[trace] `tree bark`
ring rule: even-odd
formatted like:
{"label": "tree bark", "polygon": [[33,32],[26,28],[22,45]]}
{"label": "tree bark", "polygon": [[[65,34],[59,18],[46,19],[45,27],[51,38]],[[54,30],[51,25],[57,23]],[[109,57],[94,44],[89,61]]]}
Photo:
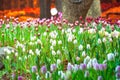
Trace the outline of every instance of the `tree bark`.
{"label": "tree bark", "polygon": [[93,0],[93,2],[87,14],[87,16],[92,16],[90,17],[96,18],[100,16],[101,14],[101,9],[100,0]]}
{"label": "tree bark", "polygon": [[50,10],[51,0],[40,0],[40,18],[50,18],[51,17]]}
{"label": "tree bark", "polygon": [[84,17],[82,18],[85,19],[88,11],[93,1],[94,0],[81,0],[83,1],[77,4],[71,3],[70,0],[62,0],[62,6],[63,14],[63,18],[67,19],[68,21],[73,22],[80,19],[79,18],[80,16]]}
{"label": "tree bark", "polygon": [[55,3],[56,7],[59,12],[62,12],[62,0],[56,0]]}
{"label": "tree bark", "polygon": [[0,5],[0,10],[4,10],[3,3],[4,5],[4,0],[1,0],[0,3],[1,7]]}

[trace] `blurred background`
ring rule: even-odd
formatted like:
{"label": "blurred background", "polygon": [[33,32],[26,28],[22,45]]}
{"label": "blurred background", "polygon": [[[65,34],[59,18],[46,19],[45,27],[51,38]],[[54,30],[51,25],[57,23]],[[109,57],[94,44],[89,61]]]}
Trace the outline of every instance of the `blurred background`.
{"label": "blurred background", "polygon": [[[12,17],[10,16],[14,17],[18,17],[20,21],[23,21],[29,18],[36,18],[40,17],[40,3],[39,1],[41,0],[0,0],[0,16],[1,20],[4,16],[8,17]],[[115,19],[117,18],[120,19],[120,0],[101,0],[101,9],[102,13],[101,16],[104,17]],[[55,7],[54,3],[52,3],[51,8],[54,8]]]}

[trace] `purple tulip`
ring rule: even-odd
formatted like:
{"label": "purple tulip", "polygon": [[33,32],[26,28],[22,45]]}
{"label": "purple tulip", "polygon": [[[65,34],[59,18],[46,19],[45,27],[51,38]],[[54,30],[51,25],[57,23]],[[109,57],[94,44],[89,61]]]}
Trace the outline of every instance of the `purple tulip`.
{"label": "purple tulip", "polygon": [[23,76],[18,76],[18,80],[23,80]]}
{"label": "purple tulip", "polygon": [[120,72],[116,73],[116,78],[119,79],[120,79]]}
{"label": "purple tulip", "polygon": [[81,65],[80,63],[80,68],[81,70],[85,70],[86,68],[86,64],[82,63]]}
{"label": "purple tulip", "polygon": [[42,66],[41,69],[41,73],[46,73],[47,71],[47,70],[46,66]]}
{"label": "purple tulip", "polygon": [[104,68],[103,64],[99,64],[99,70],[104,70]]}
{"label": "purple tulip", "polygon": [[107,65],[105,64],[103,64],[103,69],[106,70],[107,69]]}
{"label": "purple tulip", "polygon": [[116,72],[120,72],[120,66],[117,66],[115,70]]}
{"label": "purple tulip", "polygon": [[37,67],[36,66],[32,66],[32,72],[36,72],[37,71]]}
{"label": "purple tulip", "polygon": [[56,68],[56,64],[51,64],[50,68],[52,72],[53,71],[56,70],[57,66]]}
{"label": "purple tulip", "polygon": [[71,63],[68,63],[67,68],[67,70],[72,70],[73,66]]}
{"label": "purple tulip", "polygon": [[100,64],[96,63],[94,65],[93,63],[93,67],[95,70],[99,70],[99,65]]}

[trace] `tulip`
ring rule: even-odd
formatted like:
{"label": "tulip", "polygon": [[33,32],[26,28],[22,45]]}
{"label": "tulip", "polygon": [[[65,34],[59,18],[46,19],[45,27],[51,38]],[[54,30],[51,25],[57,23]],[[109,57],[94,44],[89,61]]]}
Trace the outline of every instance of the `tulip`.
{"label": "tulip", "polygon": [[73,66],[71,63],[68,63],[67,68],[67,70],[72,70]]}
{"label": "tulip", "polygon": [[89,77],[89,71],[85,71],[84,77]]}
{"label": "tulip", "polygon": [[96,80],[103,80],[102,76],[98,76],[98,79]]}
{"label": "tulip", "polygon": [[111,61],[115,59],[115,57],[113,53],[109,53],[107,56],[108,60]]}
{"label": "tulip", "polygon": [[32,70],[31,68],[32,72],[36,72],[37,71],[37,67],[36,66],[32,66]]}
{"label": "tulip", "polygon": [[18,76],[18,80],[23,80],[23,76]]}
{"label": "tulip", "polygon": [[79,50],[82,51],[83,50],[83,46],[81,45],[79,45]]}
{"label": "tulip", "polygon": [[120,66],[118,65],[115,70],[116,72],[120,72]]}
{"label": "tulip", "polygon": [[50,71],[55,71],[57,67],[56,68],[56,64],[51,64],[50,69],[52,70]]}
{"label": "tulip", "polygon": [[82,63],[81,65],[80,63],[80,68],[81,70],[85,70],[86,68],[86,64]]}
{"label": "tulip", "polygon": [[42,66],[41,69],[41,73],[43,73],[43,74],[47,72],[47,70],[46,66]]}

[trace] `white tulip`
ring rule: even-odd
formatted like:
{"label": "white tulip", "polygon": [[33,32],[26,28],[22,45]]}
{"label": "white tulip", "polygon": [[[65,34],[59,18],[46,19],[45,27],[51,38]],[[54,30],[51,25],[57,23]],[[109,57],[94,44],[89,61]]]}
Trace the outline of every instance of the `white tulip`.
{"label": "white tulip", "polygon": [[109,34],[106,30],[105,32],[105,36],[109,36]]}
{"label": "white tulip", "polygon": [[87,49],[90,49],[90,44],[87,44]]}
{"label": "white tulip", "polygon": [[66,76],[66,80],[70,80],[69,79],[71,75],[71,71],[67,70],[65,76]]}
{"label": "white tulip", "polygon": [[77,44],[77,40],[76,39],[72,42],[75,44]]}
{"label": "white tulip", "polygon": [[76,63],[73,67],[74,72],[78,71],[79,67]]}
{"label": "white tulip", "polygon": [[113,41],[112,38],[109,38],[109,41],[112,42]]}
{"label": "white tulip", "polygon": [[88,55],[84,60],[84,64],[86,64],[90,61],[90,57]]}
{"label": "white tulip", "polygon": [[62,75],[63,71],[58,71],[58,74],[59,76]]}
{"label": "white tulip", "polygon": [[56,39],[56,38],[58,34],[56,31],[53,31],[49,33],[49,36],[54,39]]}
{"label": "white tulip", "polygon": [[98,33],[101,35],[105,34],[105,29],[103,27]]}
{"label": "white tulip", "polygon": [[92,67],[92,63],[90,62],[89,61],[87,65],[87,69],[93,68]]}
{"label": "white tulip", "polygon": [[57,53],[58,55],[62,53],[61,52],[60,50],[57,50]]}
{"label": "white tulip", "polygon": [[79,61],[80,59],[81,58],[77,56],[76,59],[76,61]]}
{"label": "white tulip", "polygon": [[71,33],[72,31],[71,27],[70,29],[69,27],[67,30],[67,33]]}
{"label": "white tulip", "polygon": [[35,52],[37,55],[40,55],[40,50],[38,49],[36,49]]}
{"label": "white tulip", "polygon": [[96,33],[96,30],[94,29],[89,29],[88,32],[89,33],[91,34]]}
{"label": "white tulip", "polygon": [[25,52],[25,48],[26,47],[22,48],[22,51]]}
{"label": "white tulip", "polygon": [[101,40],[104,42],[106,42],[107,41],[105,37]]}
{"label": "white tulip", "polygon": [[62,30],[62,34],[64,34],[65,30],[63,28]]}
{"label": "white tulip", "polygon": [[46,79],[51,77],[51,74],[48,70],[45,75],[45,77]]}
{"label": "white tulip", "polygon": [[32,41],[36,40],[36,36],[31,37],[33,36],[31,36],[30,40],[31,38],[31,42]]}
{"label": "white tulip", "polygon": [[45,32],[44,31],[43,36],[47,36],[47,32]]}
{"label": "white tulip", "polygon": [[6,59],[10,59],[10,57],[8,56],[6,56]]}
{"label": "white tulip", "polygon": [[54,42],[53,41],[53,39],[50,39],[50,43]]}
{"label": "white tulip", "polygon": [[15,56],[18,56],[18,52],[17,53],[16,51]]}
{"label": "white tulip", "polygon": [[8,48],[6,53],[8,54],[11,54],[11,52]]}
{"label": "white tulip", "polygon": [[83,58],[84,57],[86,56],[86,52],[84,50],[82,53]]}
{"label": "white tulip", "polygon": [[57,64],[60,64],[61,62],[61,60],[59,59],[57,59]]}
{"label": "white tulip", "polygon": [[82,28],[80,28],[78,32],[78,34],[79,34],[83,33],[84,29]]}
{"label": "white tulip", "polygon": [[72,37],[68,37],[68,42],[72,42]]}
{"label": "white tulip", "polygon": [[42,44],[41,40],[39,38],[37,41],[38,44]]}
{"label": "white tulip", "polygon": [[92,60],[92,64],[97,63],[98,63],[96,58],[93,58]]}
{"label": "white tulip", "polygon": [[27,59],[27,56],[25,56],[24,59]]}
{"label": "white tulip", "polygon": [[113,30],[115,31],[111,33],[112,37],[118,38],[120,34],[120,32],[115,30]]}
{"label": "white tulip", "polygon": [[62,72],[61,74],[61,78],[64,79],[65,79],[65,73]]}
{"label": "white tulip", "polygon": [[84,77],[88,77],[89,75],[89,71],[85,71]]}
{"label": "white tulip", "polygon": [[11,50],[12,53],[16,52],[14,51],[16,50]]}
{"label": "white tulip", "polygon": [[29,50],[29,54],[34,55],[34,52],[31,50]]}
{"label": "white tulip", "polygon": [[56,53],[53,49],[52,51],[52,55],[56,55]]}
{"label": "white tulip", "polygon": [[58,44],[61,45],[62,43],[61,39],[60,41],[59,39]]}
{"label": "white tulip", "polygon": [[52,42],[52,46],[56,46],[56,40],[53,40]]}
{"label": "white tulip", "polygon": [[36,77],[36,80],[40,80],[40,76],[38,74]]}
{"label": "white tulip", "polygon": [[101,39],[98,39],[98,41],[96,41],[100,44],[102,42]]}
{"label": "white tulip", "polygon": [[8,49],[6,47],[5,49],[4,47],[4,51],[6,54]]}
{"label": "white tulip", "polygon": [[83,51],[81,50],[83,50],[83,46],[81,45],[79,45],[79,50]]}
{"label": "white tulip", "polygon": [[50,46],[50,50],[53,50],[55,48],[52,46]]}
{"label": "white tulip", "polygon": [[77,32],[76,31],[76,29],[73,29],[73,33]]}
{"label": "white tulip", "polygon": [[110,53],[107,55],[107,59],[110,61],[114,60],[115,59],[115,55],[112,53]]}

